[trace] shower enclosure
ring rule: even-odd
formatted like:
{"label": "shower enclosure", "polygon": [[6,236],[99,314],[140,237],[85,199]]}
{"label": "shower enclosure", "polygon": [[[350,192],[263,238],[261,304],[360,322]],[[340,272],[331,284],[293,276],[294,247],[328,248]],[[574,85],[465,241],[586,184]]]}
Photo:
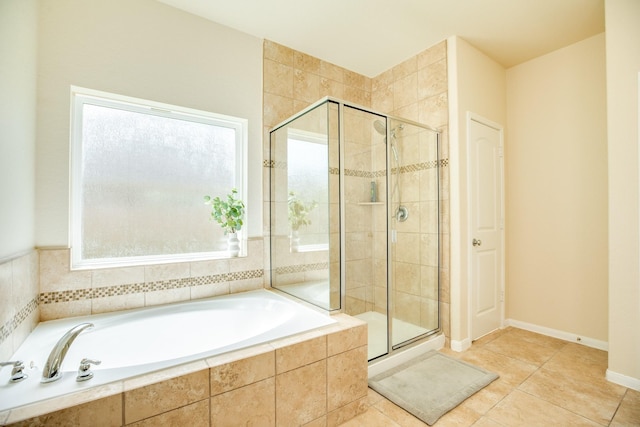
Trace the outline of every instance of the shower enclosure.
{"label": "shower enclosure", "polygon": [[369,336],[369,360],[384,357],[399,348],[435,334],[440,331],[439,300],[439,237],[438,132],[424,125],[379,113],[332,98],[323,98],[270,131],[270,169],[271,283],[273,287],[327,310],[339,310],[368,322]]}

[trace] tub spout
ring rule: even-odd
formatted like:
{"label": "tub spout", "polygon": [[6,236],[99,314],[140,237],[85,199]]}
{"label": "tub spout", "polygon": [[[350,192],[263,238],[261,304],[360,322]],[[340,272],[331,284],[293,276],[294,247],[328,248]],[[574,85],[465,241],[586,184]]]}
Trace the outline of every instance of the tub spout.
{"label": "tub spout", "polygon": [[62,375],[61,371],[62,363],[70,346],[77,336],[83,331],[94,326],[92,323],[83,323],[74,327],[62,336],[53,348],[45,364],[41,381],[43,383],[53,382],[59,379]]}

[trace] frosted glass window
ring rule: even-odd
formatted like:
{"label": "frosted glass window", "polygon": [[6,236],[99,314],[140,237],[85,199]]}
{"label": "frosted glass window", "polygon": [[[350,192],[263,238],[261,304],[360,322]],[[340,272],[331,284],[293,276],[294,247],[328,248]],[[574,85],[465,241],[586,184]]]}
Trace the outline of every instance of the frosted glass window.
{"label": "frosted glass window", "polygon": [[308,213],[305,217],[306,224],[299,227],[298,235],[302,249],[327,249],[329,241],[329,213],[328,148],[326,135],[305,135],[300,131],[291,131],[288,139],[287,156],[289,201],[292,196],[303,206]]}
{"label": "frosted glass window", "polygon": [[243,196],[243,148],[246,120],[204,113],[182,112],[172,106],[145,106],[141,100],[138,104],[75,93],[74,102],[72,193],[72,260],[75,267],[109,265],[131,265],[183,259],[226,257],[227,245],[223,230],[209,218],[210,206],[204,205],[204,195],[225,197],[233,187]]}

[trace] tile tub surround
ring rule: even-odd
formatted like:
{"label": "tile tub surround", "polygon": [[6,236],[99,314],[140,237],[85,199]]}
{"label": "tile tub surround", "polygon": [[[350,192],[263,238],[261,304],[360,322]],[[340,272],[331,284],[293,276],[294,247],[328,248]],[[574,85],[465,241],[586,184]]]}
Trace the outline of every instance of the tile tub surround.
{"label": "tile tub surround", "polygon": [[7,361],[37,325],[40,315],[38,300],[39,287],[38,270],[38,253],[35,249],[26,253],[0,260],[0,361]]}
{"label": "tile tub surround", "polygon": [[42,425],[91,426],[98,418],[103,425],[121,426],[126,425],[147,426],[177,423],[185,425],[228,425],[232,419],[234,425],[286,426],[307,425],[337,426],[360,414],[366,409],[367,387],[366,324],[345,314],[337,314],[332,317],[339,323],[305,333],[168,369],[16,410],[10,413],[0,413],[0,424],[17,426]]}
{"label": "tile tub surround", "polygon": [[248,241],[248,257],[130,267],[70,271],[69,249],[40,249],[39,277],[40,285],[39,303],[40,311],[40,321],[102,313],[210,297],[264,288],[267,277],[264,272],[263,261],[263,238],[255,238]]}

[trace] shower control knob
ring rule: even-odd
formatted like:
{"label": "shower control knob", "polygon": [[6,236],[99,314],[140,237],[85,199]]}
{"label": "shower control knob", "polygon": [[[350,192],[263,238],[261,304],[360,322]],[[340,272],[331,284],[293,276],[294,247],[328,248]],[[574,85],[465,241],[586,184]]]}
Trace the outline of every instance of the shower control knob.
{"label": "shower control knob", "polygon": [[472,241],[472,244],[474,247],[481,246],[482,243],[480,239],[475,239],[475,237]]}

